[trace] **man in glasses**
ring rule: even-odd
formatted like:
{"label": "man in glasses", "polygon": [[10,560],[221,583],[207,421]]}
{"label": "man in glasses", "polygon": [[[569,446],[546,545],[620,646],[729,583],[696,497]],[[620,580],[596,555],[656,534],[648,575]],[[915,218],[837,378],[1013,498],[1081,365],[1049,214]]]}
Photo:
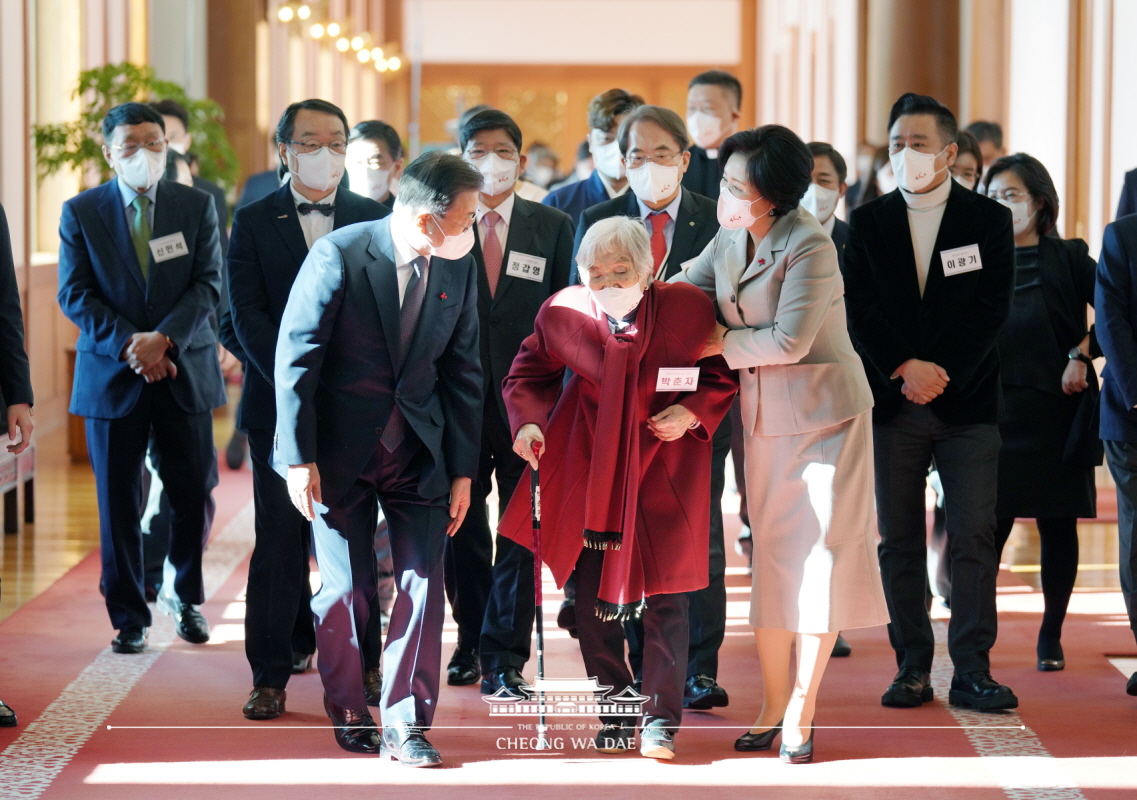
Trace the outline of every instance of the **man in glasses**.
{"label": "man in glasses", "polygon": [[221,256],[217,215],[209,195],[162,178],[166,168],[166,139],[162,115],[145,104],[127,103],[112,108],[102,122],[103,153],[117,177],[66,202],[61,217],[58,299],[64,313],[80,328],[70,411],[86,418],[88,446],[96,482],[101,538],[102,584],[112,625],[119,631],[111,646],[118,653],[141,653],[145,647],[152,616],[144,598],[140,499],[143,461],[151,434],[163,455],[159,469],[171,505],[169,560],[175,571],[173,612],[179,637],[196,644],[209,640],[209,628],[197,606],[204,601],[201,568],[210,479],[215,466],[211,410],[226,403],[217,353],[217,339],[209,318],[218,305],[221,282]]}
{"label": "man in glasses", "polygon": [[[294,281],[315,239],[342,227],[387,216],[389,211],[373,200],[337,186],[348,127],[346,117],[338,107],[323,100],[311,99],[291,104],[281,116],[276,132],[279,157],[292,173],[291,180],[271,194],[237,210],[227,262],[230,308],[223,310],[221,340],[244,363],[245,379],[236,426],[248,434],[254,480],[255,544],[250,563],[246,596],[245,651],[252,671],[253,689],[241,712],[250,720],[270,720],[285,712],[286,688],[290,675],[308,670],[316,644],[310,602],[309,564],[311,525],[291,504],[284,479],[273,470],[271,457],[277,412],[273,383],[279,326]],[[381,682],[381,629],[376,628],[365,637],[363,687],[368,704],[379,705]],[[299,170],[314,157],[324,166]]]}
{"label": "man in glasses", "polygon": [[[458,531],[469,507],[471,480],[477,475],[484,378],[479,357],[477,268],[470,254],[482,174],[456,156],[436,151],[423,155],[405,169],[395,207],[390,217],[334,231],[315,242],[295,281],[280,323],[275,372],[277,418],[274,463],[286,477],[290,498],[311,525],[322,585],[312,601],[326,709],[334,724],[336,741],[347,751],[386,754],[411,767],[438,766],[442,759],[425,737],[437,708],[444,613],[443,552],[445,537]],[[398,594],[390,619],[380,706],[384,728],[381,741],[364,696],[362,645],[373,615],[377,576],[374,542],[378,503],[387,519]]]}
{"label": "man in glasses", "polygon": [[[573,260],[587,229],[601,219],[619,215],[642,218],[649,233],[656,280],[667,280],[681,271],[683,264],[699,255],[719,229],[716,201],[688,189],[682,182],[690,163],[690,139],[685,121],[674,111],[658,106],[642,105],[629,112],[620,124],[616,139],[622,155],[631,192],[585,209],[576,231]],[[721,498],[725,484],[725,462],[730,449],[732,427],[727,417],[718,427],[713,440],[709,587],[689,594],[690,647],[683,707],[703,710],[728,705],[727,692],[717,684],[718,652],[725,635],[726,606],[724,537]],[[634,674],[639,677],[643,643],[642,624],[639,620],[625,624],[629,645],[629,660]]]}

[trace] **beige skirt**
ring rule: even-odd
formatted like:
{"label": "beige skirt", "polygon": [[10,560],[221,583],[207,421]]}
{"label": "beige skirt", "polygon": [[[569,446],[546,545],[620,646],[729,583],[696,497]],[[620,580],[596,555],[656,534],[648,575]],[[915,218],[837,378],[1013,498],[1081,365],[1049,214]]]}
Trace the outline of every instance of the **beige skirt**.
{"label": "beige skirt", "polygon": [[801,633],[824,633],[885,624],[889,622],[876,553],[871,410],[838,425],[808,433],[780,436],[745,436],[746,478],[750,522],[753,536],[753,578],[749,623],[755,627],[784,629]]}

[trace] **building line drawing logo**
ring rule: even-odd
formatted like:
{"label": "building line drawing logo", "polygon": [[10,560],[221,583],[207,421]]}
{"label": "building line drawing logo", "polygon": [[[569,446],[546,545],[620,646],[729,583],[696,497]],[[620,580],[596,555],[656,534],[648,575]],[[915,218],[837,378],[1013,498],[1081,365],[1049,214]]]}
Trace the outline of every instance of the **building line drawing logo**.
{"label": "building line drawing logo", "polygon": [[493,694],[482,698],[490,707],[490,716],[536,716],[541,714],[559,716],[640,716],[643,705],[649,698],[638,693],[630,686],[615,694],[611,694],[613,687],[600,685],[595,677],[585,679],[539,679],[533,684],[526,687],[527,696],[519,697],[503,685]]}

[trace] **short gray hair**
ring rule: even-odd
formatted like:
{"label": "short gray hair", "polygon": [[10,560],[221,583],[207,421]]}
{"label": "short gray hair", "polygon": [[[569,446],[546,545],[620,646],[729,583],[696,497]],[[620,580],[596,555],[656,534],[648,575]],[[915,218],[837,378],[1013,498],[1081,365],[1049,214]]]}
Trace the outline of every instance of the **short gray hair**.
{"label": "short gray hair", "polygon": [[670,135],[681,152],[689,151],[690,141],[685,121],[674,111],[665,107],[650,105],[641,105],[627,114],[622,121],[617,132],[617,140],[619,149],[622,155],[627,155],[631,127],[638,123],[647,122],[655,124]]}
{"label": "short gray hair", "polygon": [[591,226],[584,235],[576,256],[578,270],[582,284],[588,285],[588,269],[600,259],[606,257],[615,260],[626,261],[631,265],[640,280],[650,284],[654,276],[654,261],[651,253],[649,236],[642,220],[625,216],[614,216],[600,220]]}

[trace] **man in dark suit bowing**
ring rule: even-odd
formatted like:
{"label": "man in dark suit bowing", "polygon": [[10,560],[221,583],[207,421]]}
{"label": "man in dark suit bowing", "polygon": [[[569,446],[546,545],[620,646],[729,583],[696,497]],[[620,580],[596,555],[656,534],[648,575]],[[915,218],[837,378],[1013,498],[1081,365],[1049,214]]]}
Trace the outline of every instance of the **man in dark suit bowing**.
{"label": "man in dark suit bowing", "polygon": [[[621,123],[617,137],[632,191],[624,196],[596,205],[584,212],[576,232],[574,255],[588,228],[600,219],[618,215],[642,218],[649,231],[656,279],[666,280],[679,273],[683,264],[699,255],[719,229],[716,202],[687,188],[682,181],[690,161],[688,131],[679,115],[667,108],[643,105],[630,112]],[[724,638],[726,613],[725,560],[721,498],[725,483],[725,462],[730,449],[732,427],[725,418],[713,437],[711,500],[710,571],[708,588],[689,594],[690,647],[684,708],[703,709],[726,706],[730,700],[725,690],[717,684],[718,652]],[[638,620],[625,626],[629,641],[629,658],[634,673],[638,674],[642,655],[642,627]],[[574,267],[573,282],[578,281]]]}
{"label": "man in dark suit bowing", "polygon": [[683,185],[697,193],[717,199],[719,185],[722,175],[722,165],[718,158],[718,151],[724,141],[738,130],[743,87],[735,76],[722,70],[711,70],[695,76],[689,81],[687,103],[687,127],[694,143],[690,150],[690,165],[683,178]]}
{"label": "man in dark suit bowing", "polygon": [[80,328],[70,411],[86,418],[88,445],[96,482],[100,522],[103,589],[112,623],[119,633],[111,645],[117,653],[138,653],[144,649],[151,616],[143,592],[140,487],[142,467],[150,434],[163,454],[159,469],[172,509],[169,560],[176,572],[174,613],[179,636],[195,644],[209,640],[208,625],[196,606],[204,601],[201,566],[210,477],[216,459],[212,438],[212,409],[226,404],[217,354],[217,339],[209,320],[219,302],[221,267],[218,222],[211,197],[200,191],[161,179],[166,167],[166,143],[162,117],[146,104],[126,103],[111,109],[103,121],[104,155],[117,177],[64,203],[60,227],[59,302],[64,313]]}
{"label": "man in dark suit bowing", "polygon": [[[272,194],[237,210],[227,262],[230,306],[222,318],[222,341],[242,362],[246,371],[236,427],[248,434],[254,477],[255,541],[246,593],[245,650],[253,675],[253,689],[242,713],[249,719],[273,719],[285,710],[285,688],[291,674],[308,668],[315,646],[309,578],[310,523],[291,505],[285,481],[272,469],[271,454],[276,423],[276,399],[273,385],[278,331],[292,284],[312,245],[323,235],[356,223],[381,219],[390,212],[378,203],[339,186],[348,139],[347,118],[336,105],[314,98],[289,105],[275,129],[280,159],[292,176],[289,182]],[[378,704],[381,683],[379,640],[364,650],[364,683],[369,699]],[[324,148],[329,154],[316,169],[306,168],[304,160]]]}
{"label": "man in dark suit bowing", "polygon": [[873,393],[876,496],[880,533],[879,560],[890,617],[889,633],[900,670],[881,699],[887,707],[917,707],[933,698],[930,676],[935,644],[925,599],[927,585],[925,487],[927,467],[934,456],[943,484],[947,522],[951,532],[952,611],[947,644],[954,668],[949,703],[982,711],[1017,707],[1017,697],[991,677],[989,653],[997,634],[995,582],[998,566],[995,538],[996,473],[1001,442],[997,426],[1001,404],[997,336],[1009,313],[1014,281],[1014,244],[1011,215],[1004,207],[953,182],[948,171],[956,156],[957,121],[951,111],[931,97],[906,93],[892,106],[889,122],[891,162],[900,188],[853,211],[843,271],[850,332],[866,367]]}
{"label": "man in dark suit bowing", "polygon": [[[1102,375],[1100,433],[1105,446],[1108,465],[1117,486],[1120,583],[1132,634],[1137,638],[1137,494],[1137,346],[1137,216],[1129,215],[1110,224],[1104,230],[1101,257],[1098,264],[1095,304],[1097,337],[1108,363]],[[1126,690],[1129,695],[1137,695],[1137,671],[1129,677]]]}
{"label": "man in dark suit bowing", "polygon": [[472,486],[471,511],[460,531],[447,542],[447,586],[458,630],[458,643],[448,667],[448,684],[467,686],[485,675],[480,691],[490,695],[503,686],[514,690],[525,683],[520,671],[528,660],[534,608],[533,557],[529,550],[504,537],[498,537],[494,560],[494,536],[486,502],[496,475],[499,509],[504,510],[522,474],[525,463],[513,450],[513,438],[502,398],[502,384],[525,338],[532,334],[536,313],[547,298],[567,285],[571,263],[573,232],[568,214],[518,197],[513,186],[526,165],[520,128],[505,112],[487,109],[467,118],[458,135],[464,158],[484,176],[478,204],[474,258],[477,263],[481,356],[485,388],[479,473]]}
{"label": "man in dark suit bowing", "polygon": [[[435,151],[422,156],[406,168],[394,212],[387,218],[334,231],[316,242],[297,276],[281,321],[276,356],[277,427],[274,463],[285,473],[292,502],[311,521],[322,584],[312,601],[326,709],[335,726],[335,739],[346,750],[368,753],[383,752],[410,766],[437,766],[442,760],[425,737],[437,707],[444,610],[443,547],[445,536],[459,530],[469,506],[471,483],[477,472],[483,390],[478,338],[477,267],[469,254],[482,175],[459,157]],[[387,521],[399,594],[392,611],[385,651],[381,707],[383,734],[379,738],[364,698],[361,647],[377,591],[374,543],[378,502]]]}

